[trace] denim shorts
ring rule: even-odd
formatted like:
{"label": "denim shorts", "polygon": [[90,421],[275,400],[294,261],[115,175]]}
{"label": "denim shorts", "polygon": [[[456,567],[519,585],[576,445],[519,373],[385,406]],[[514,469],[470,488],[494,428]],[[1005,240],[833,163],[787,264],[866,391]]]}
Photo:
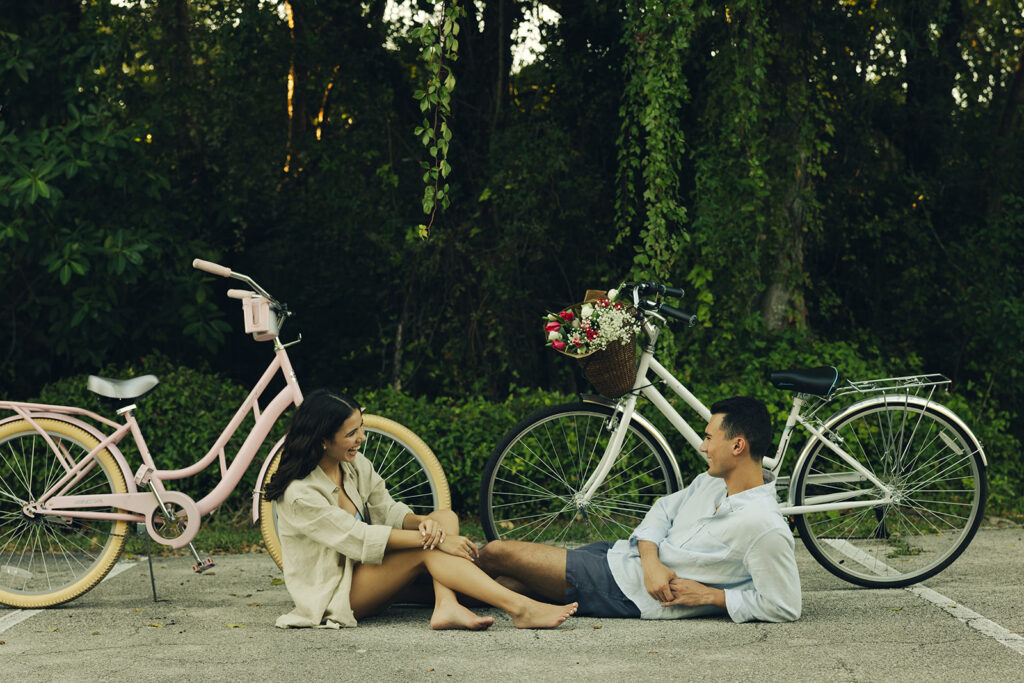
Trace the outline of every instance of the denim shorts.
{"label": "denim shorts", "polygon": [[640,618],[640,610],[620,589],[614,578],[607,560],[607,554],[613,544],[605,540],[567,551],[566,565],[567,601],[578,602],[577,616],[608,618]]}

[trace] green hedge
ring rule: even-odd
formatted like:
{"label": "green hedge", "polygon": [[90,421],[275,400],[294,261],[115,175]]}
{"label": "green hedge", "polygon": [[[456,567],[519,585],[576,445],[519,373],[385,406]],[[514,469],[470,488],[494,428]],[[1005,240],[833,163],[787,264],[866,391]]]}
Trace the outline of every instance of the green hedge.
{"label": "green hedge", "polygon": [[[542,407],[573,400],[570,394],[519,388],[501,402],[490,402],[475,396],[424,398],[389,390],[353,391],[367,411],[395,419],[419,435],[438,456],[451,486],[453,508],[463,515],[476,518],[480,478],[485,461],[505,433],[525,416]],[[136,413],[158,467],[169,469],[186,467],[205,454],[248,391],[216,373],[175,366],[158,353],[127,366],[105,368],[100,374],[125,377],[149,373],[158,374],[162,384],[140,402]],[[725,396],[752,395],[767,401],[778,433],[788,411],[791,394],[773,389],[766,379],[769,369],[821,364],[813,359],[828,358],[847,375],[859,380],[902,371],[880,353],[873,362],[863,359],[872,356],[844,343],[805,348],[798,342],[784,339],[769,349],[732,342],[734,354],[711,367],[696,365],[677,373],[707,403]],[[1010,434],[1010,415],[957,393],[940,399],[958,413],[983,442],[989,459],[990,509],[991,514],[1019,514],[1022,510],[1021,446]],[[37,399],[42,402],[79,405],[112,417],[112,412],[85,389],[85,376],[75,376],[47,386]],[[686,481],[703,469],[703,463],[661,415],[647,406],[642,410],[671,441]],[[226,506],[234,509],[247,506],[260,461],[286,428],[287,419],[280,421]],[[175,487],[198,499],[218,481],[219,469],[215,464],[208,471]],[[699,433],[703,426],[691,410],[673,397],[671,401]],[[129,437],[121,446],[134,469],[141,461]],[[226,450],[229,460],[243,440],[237,435]],[[789,458],[795,458],[800,444],[794,442]],[[242,426],[243,433],[251,423],[251,416]],[[902,367],[903,374],[920,370]],[[716,351],[714,343],[706,351]]]}

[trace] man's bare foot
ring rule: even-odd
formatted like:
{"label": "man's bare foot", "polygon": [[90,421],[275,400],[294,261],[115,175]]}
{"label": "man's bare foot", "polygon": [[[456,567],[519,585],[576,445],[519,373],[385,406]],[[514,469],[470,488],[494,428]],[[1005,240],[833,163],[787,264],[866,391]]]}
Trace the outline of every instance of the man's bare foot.
{"label": "man's bare foot", "polygon": [[579,604],[575,602],[565,605],[553,605],[528,599],[523,610],[517,614],[510,614],[516,628],[553,628],[559,626],[575,613]]}
{"label": "man's bare foot", "polygon": [[438,630],[460,629],[465,630],[485,630],[494,624],[494,617],[481,617],[459,603],[445,605],[435,608],[430,621],[431,629]]}

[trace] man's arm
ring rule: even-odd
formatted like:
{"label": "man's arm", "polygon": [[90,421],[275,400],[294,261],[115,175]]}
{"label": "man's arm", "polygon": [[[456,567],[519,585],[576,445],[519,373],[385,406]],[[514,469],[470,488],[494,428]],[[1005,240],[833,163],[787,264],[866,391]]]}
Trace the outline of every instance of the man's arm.
{"label": "man's arm", "polygon": [[656,600],[661,601],[671,600],[673,595],[670,583],[678,578],[676,573],[661,562],[658,553],[659,546],[651,541],[639,540],[638,547],[643,571],[646,591]]}
{"label": "man's arm", "polygon": [[759,621],[775,622],[794,621],[801,615],[801,586],[793,548],[793,538],[788,532],[776,529],[765,533],[755,540],[743,561],[753,580],[753,587],[745,590],[730,589],[726,591],[726,608],[734,622]]}
{"label": "man's arm", "polygon": [[687,495],[685,490],[657,499],[645,515],[644,519],[633,531],[629,539],[630,545],[636,547],[640,541],[649,541],[657,546],[668,534],[672,526],[674,511],[678,508],[681,496]]}

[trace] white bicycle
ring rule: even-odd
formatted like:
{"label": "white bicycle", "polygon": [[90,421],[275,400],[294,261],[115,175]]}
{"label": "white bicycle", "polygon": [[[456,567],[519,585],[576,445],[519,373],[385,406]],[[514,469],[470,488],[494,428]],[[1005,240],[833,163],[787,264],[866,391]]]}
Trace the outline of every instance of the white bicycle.
{"label": "white bicycle", "polygon": [[[834,367],[771,373],[773,386],[796,393],[774,458],[764,458],[764,467],[774,472],[787,498],[782,507],[808,550],[828,571],[849,582],[868,587],[900,587],[925,580],[949,566],[969,545],[982,519],[986,497],[986,456],[977,438],[958,416],[935,400],[937,390],[950,384],[947,378],[937,374],[841,382]],[[617,400],[583,394],[577,402],[543,408],[522,420],[504,436],[486,463],[480,489],[480,515],[487,540],[502,538],[572,546],[594,541],[626,538],[658,497],[677,491],[684,481],[668,440],[636,407],[641,394],[662,414],[697,453],[702,439],[654,385],[659,379],[707,422],[710,410],[655,358],[657,338],[668,317],[694,324],[694,317],[658,300],[663,296],[681,297],[683,291],[651,282],[623,286],[631,296],[647,340],[639,359],[633,388]],[[794,432],[799,425],[808,435],[789,476],[780,476]]]}

